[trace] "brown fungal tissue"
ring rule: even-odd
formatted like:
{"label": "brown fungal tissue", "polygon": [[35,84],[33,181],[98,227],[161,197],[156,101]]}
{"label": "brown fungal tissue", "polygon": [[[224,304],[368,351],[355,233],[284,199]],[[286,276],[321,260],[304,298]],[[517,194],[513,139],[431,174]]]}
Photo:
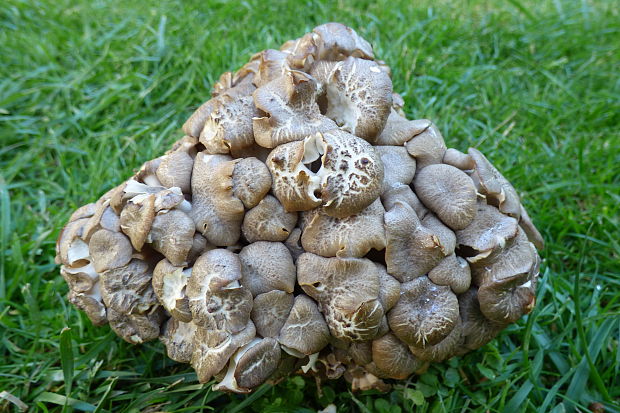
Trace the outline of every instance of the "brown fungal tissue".
{"label": "brown fungal tissue", "polygon": [[170,358],[193,366],[201,383],[216,379],[215,390],[247,393],[265,381],[277,381],[292,373],[311,374],[323,379],[346,378],[354,389],[387,389],[386,379],[402,380],[428,366],[481,347],[506,326],[533,310],[542,239],[523,207],[515,189],[478,149],[471,148],[465,153],[447,147],[439,130],[430,120],[407,120],[402,109],[403,99],[393,91],[389,67],[375,58],[371,45],[350,28],[330,22],[281,47],[256,54],[239,71],[224,73],[214,87],[212,97],[183,124],[184,135],[162,157],[146,162],[135,175],[94,202],[77,209],[59,235],[56,260],[70,288],[69,299],[97,325],[109,324],[117,334],[133,345],[160,338]]}

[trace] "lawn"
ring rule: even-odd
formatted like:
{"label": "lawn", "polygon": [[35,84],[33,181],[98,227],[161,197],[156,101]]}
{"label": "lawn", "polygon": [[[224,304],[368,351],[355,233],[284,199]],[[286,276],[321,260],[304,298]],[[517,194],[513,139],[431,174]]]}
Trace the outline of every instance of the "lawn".
{"label": "lawn", "polygon": [[[92,0],[2,0],[0,11],[0,387],[35,411],[221,411],[312,412],[334,402],[340,412],[500,412],[535,411],[560,413],[600,408],[620,412],[620,160],[620,5],[615,1],[517,1],[416,2],[388,0],[370,1],[194,1],[144,0],[136,3]],[[59,230],[76,207],[92,201],[130,175],[143,162],[160,154],[181,135],[180,125],[209,94],[210,87],[223,71],[236,69],[256,51],[276,47],[326,21],[339,21],[352,27],[374,44],[376,54],[392,67],[394,88],[404,96],[409,118],[430,118],[440,127],[448,145],[465,151],[470,145],[480,148],[517,187],[531,216],[546,239],[536,309],[478,351],[433,367],[425,374],[397,384],[390,393],[351,393],[343,382],[329,383],[319,392],[313,380],[296,377],[275,386],[264,385],[249,397],[212,392],[209,385],[199,385],[191,368],[168,360],[159,341],[135,347],[121,341],[108,327],[96,328],[64,298],[68,290],[54,263],[54,246]],[[1,398],[11,397],[0,392],[0,412],[18,408]]]}

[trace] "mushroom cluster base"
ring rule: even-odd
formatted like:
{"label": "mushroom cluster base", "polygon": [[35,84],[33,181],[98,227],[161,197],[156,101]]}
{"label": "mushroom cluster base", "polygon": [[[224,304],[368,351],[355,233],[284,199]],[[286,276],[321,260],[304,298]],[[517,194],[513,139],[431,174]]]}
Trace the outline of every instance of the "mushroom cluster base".
{"label": "mushroom cluster base", "polygon": [[70,289],[68,300],[86,313],[95,326],[107,324],[121,337],[134,345],[160,338],[172,360],[193,365],[200,383],[216,379],[215,390],[247,393],[266,381],[275,382],[291,374],[311,374],[323,379],[345,378],[354,389],[389,389],[390,379],[403,380],[433,364],[481,347],[534,306],[542,239],[520,202],[517,192],[479,150],[471,148],[465,153],[447,147],[438,128],[429,120],[410,120],[405,117],[402,97],[393,91],[389,66],[374,57],[371,45],[350,28],[330,22],[276,50],[263,50],[236,72],[225,72],[214,86],[211,99],[201,105],[182,127],[185,135],[162,156],[145,163],[136,174],[92,203],[75,210],[58,238],[56,260]]}

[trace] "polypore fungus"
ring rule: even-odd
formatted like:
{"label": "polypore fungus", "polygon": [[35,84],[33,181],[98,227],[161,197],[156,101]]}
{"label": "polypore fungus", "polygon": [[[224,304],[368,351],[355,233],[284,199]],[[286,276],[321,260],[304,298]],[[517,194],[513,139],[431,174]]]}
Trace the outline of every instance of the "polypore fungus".
{"label": "polypore fungus", "polygon": [[266,381],[276,382],[293,373],[313,375],[319,380],[345,378],[355,390],[390,389],[390,380],[404,380],[439,362],[483,346],[508,325],[533,309],[543,240],[523,206],[515,189],[476,148],[465,153],[447,146],[437,126],[427,119],[408,120],[403,98],[392,90],[391,71],[384,61],[376,60],[371,45],[353,30],[338,23],[327,23],[279,48],[256,53],[238,72],[225,72],[213,86],[212,98],[200,106],[183,126],[184,135],[162,156],[146,162],[133,176],[95,201],[76,210],[58,236],[55,259],[69,287],[68,299],[97,325],[107,324],[126,341],[136,344],[160,338],[170,359],[193,366],[201,383],[216,379],[213,389],[247,394]]}

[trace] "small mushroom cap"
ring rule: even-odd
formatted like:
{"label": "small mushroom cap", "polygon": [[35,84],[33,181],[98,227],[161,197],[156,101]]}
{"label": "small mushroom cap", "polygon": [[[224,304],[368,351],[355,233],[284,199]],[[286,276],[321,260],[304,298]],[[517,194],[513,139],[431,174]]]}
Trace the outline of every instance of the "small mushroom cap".
{"label": "small mushroom cap", "polygon": [[274,148],[285,143],[302,140],[307,136],[319,132],[323,132],[338,127],[333,121],[322,115],[316,102],[317,94],[317,85],[315,80],[309,75],[303,72],[288,69],[283,76],[277,78],[254,91],[254,102],[257,108],[265,112],[267,116],[253,118],[253,129],[256,142],[261,146],[268,148]]}
{"label": "small mushroom cap", "polygon": [[345,132],[336,129],[325,133],[309,136],[302,142],[297,142],[281,145],[270,154],[267,163],[273,178],[273,190],[275,195],[287,211],[302,211],[312,209],[322,204],[328,215],[341,218],[358,213],[368,206],[379,196],[383,181],[383,164],[373,147],[365,141]]}
{"label": "small mushroom cap", "polygon": [[121,212],[120,217],[120,228],[129,238],[133,247],[138,251],[141,251],[155,217],[155,195],[151,194],[144,197],[141,197],[134,202],[131,200],[127,203]]}
{"label": "small mushroom cap", "polygon": [[167,212],[156,215],[153,222],[148,238],[155,250],[161,253],[175,266],[182,266],[187,264],[187,257],[193,245],[194,240],[195,226],[194,221],[185,213],[178,209],[174,209]]}
{"label": "small mushroom cap", "polygon": [[464,338],[464,345],[466,349],[473,350],[480,348],[495,337],[506,325],[505,323],[497,323],[486,318],[482,313],[480,309],[480,305],[478,299],[478,289],[472,288],[466,292],[459,296],[459,309],[462,322],[462,334]]}
{"label": "small mushroom cap", "polygon": [[102,272],[100,276],[101,282],[101,295],[106,306],[115,310],[120,313],[128,314],[133,313],[143,313],[147,311],[152,307],[158,305],[157,299],[151,284],[152,276],[151,270],[147,262],[137,259],[132,259],[127,265]]}
{"label": "small mushroom cap", "polygon": [[331,22],[313,28],[313,38],[317,46],[317,52],[316,56],[317,60],[342,60],[346,57],[351,56],[367,59],[374,59],[372,46],[352,29],[340,23],[336,23]]}
{"label": "small mushroom cap", "polygon": [[392,109],[390,113],[384,128],[374,143],[376,145],[388,145],[401,146],[426,130],[431,125],[431,121],[425,119],[413,120],[409,120],[397,112],[396,110]]}
{"label": "small mushroom cap", "polygon": [[218,246],[230,246],[236,244],[240,236],[244,212],[244,206],[241,200],[234,196],[232,179],[235,163],[228,155],[207,155],[201,152],[197,155],[192,176],[192,209],[190,214],[196,225],[196,230],[206,237],[211,244]]}
{"label": "small mushroom cap", "polygon": [[459,310],[457,296],[446,286],[437,286],[424,276],[403,284],[401,288],[401,297],[396,305],[388,314],[388,319],[391,330],[398,338],[410,346],[423,348],[429,345],[437,344],[449,334],[459,321]]}
{"label": "small mushroom cap", "polygon": [[259,62],[257,73],[253,80],[254,85],[260,87],[279,77],[283,76],[290,69],[289,64],[287,59],[290,55],[290,53],[272,49],[268,49],[258,53],[257,58]]}
{"label": "small mushroom cap", "polygon": [[188,254],[187,260],[189,264],[193,264],[199,256],[208,251],[217,248],[209,243],[203,236],[198,233],[194,233],[192,244],[192,246]]}
{"label": "small mushroom cap", "polygon": [[453,148],[448,148],[444,154],[443,163],[450,165],[464,171],[469,171],[474,170],[475,164],[471,156],[463,153]]}
{"label": "small mushroom cap", "polygon": [[422,366],[423,362],[419,360],[409,351],[408,347],[393,334],[389,333],[381,337],[372,341],[372,360],[377,369],[381,372],[379,378],[388,378],[404,380]]}
{"label": "small mushroom cap", "polygon": [[173,187],[179,187],[183,193],[191,193],[191,177],[193,168],[194,158],[189,154],[187,150],[179,150],[168,154],[163,157],[161,163],[157,169],[156,174],[162,185],[168,188]]}
{"label": "small mushroom cap", "polygon": [[275,338],[263,338],[257,343],[249,348],[239,359],[234,370],[234,377],[238,386],[248,391],[262,384],[271,376],[278,366],[280,361],[281,353],[280,345]]}
{"label": "small mushroom cap", "polygon": [[93,290],[98,283],[99,279],[99,274],[96,272],[92,263],[87,263],[89,264],[79,267],[72,267],[62,266],[60,271],[63,278],[69,286],[70,290],[74,291],[77,293],[88,293]]}
{"label": "small mushroom cap", "polygon": [[90,260],[89,245],[80,238],[83,235],[84,227],[88,222],[88,218],[81,218],[70,222],[60,231],[56,245],[56,254],[55,263],[71,267],[73,266],[80,267],[87,264]]}
{"label": "small mushroom cap", "polygon": [[192,269],[192,274],[188,281],[186,291],[193,320],[197,325],[233,333],[237,333],[247,326],[252,306],[252,295],[249,289],[239,284],[241,277],[241,264],[238,256],[232,252],[224,249],[215,249],[205,253],[198,258]]}
{"label": "small mushroom cap", "polygon": [[70,290],[68,296],[69,302],[81,310],[84,311],[92,323],[96,326],[104,325],[108,322],[106,308],[99,297],[89,294]]}
{"label": "small mushroom cap", "polygon": [[418,217],[418,218],[423,219],[428,212],[427,208],[422,203],[409,185],[399,184],[401,185],[396,185],[381,194],[381,199],[386,211],[388,211],[392,209],[397,201],[407,204],[412,208]]}
{"label": "small mushroom cap", "polygon": [[460,294],[466,292],[469,288],[471,284],[471,271],[466,260],[461,257],[454,254],[451,254],[445,258],[434,268],[428,273],[429,280],[438,285],[445,285],[449,286],[455,294]]}
{"label": "small mushroom cap", "polygon": [[131,314],[127,314],[119,312],[112,308],[107,309],[109,325],[115,333],[126,341],[132,344],[139,344],[157,339],[160,334],[160,327],[165,316],[162,307],[155,307],[147,313]]}
{"label": "small mushroom cap", "polygon": [[94,232],[100,229],[106,229],[115,232],[120,232],[120,219],[109,205],[110,201],[100,198],[96,204],[94,213],[88,220],[84,227],[80,236],[82,239],[88,242]]}
{"label": "small mushroom cap", "polygon": [[153,289],[161,305],[175,318],[187,323],[191,321],[192,317],[189,307],[189,303],[185,291],[188,280],[191,274],[191,268],[184,271],[183,267],[178,267],[171,264],[167,259],[163,259],[154,267],[152,281]]}
{"label": "small mushroom cap", "polygon": [[352,341],[364,341],[375,337],[384,314],[379,298],[379,271],[371,260],[356,258],[326,258],[310,253],[304,253],[297,260],[298,283],[307,294],[318,301],[321,309],[324,314],[332,335],[336,338]]}
{"label": "small mushroom cap", "polygon": [[442,162],[446,150],[446,146],[443,137],[436,126],[431,123],[431,125],[421,133],[414,136],[411,140],[406,143],[406,147],[410,155],[416,159],[418,169],[422,169],[433,164],[438,164]]}
{"label": "small mushroom cap", "polygon": [[528,240],[533,243],[538,250],[542,250],[544,247],[544,240],[542,236],[538,230],[534,225],[525,208],[521,205],[520,221],[519,222],[520,228],[524,231],[527,236]]}
{"label": "small mushroom cap", "polygon": [[114,232],[104,229],[100,229],[92,235],[88,246],[94,267],[97,272],[101,273],[108,270],[122,267],[129,263],[133,250],[129,239],[119,232]]}
{"label": "small mushroom cap", "polygon": [[420,348],[413,346],[409,347],[411,353],[421,361],[426,361],[438,363],[460,354],[463,352],[464,340],[465,340],[462,333],[462,327],[460,319],[448,336],[436,344],[427,346],[424,348]]}
{"label": "small mushroom cap", "polygon": [[198,326],[193,338],[194,351],[191,358],[191,365],[196,371],[198,379],[200,383],[206,383],[215,375],[224,369],[231,356],[240,348],[253,340],[256,334],[254,324],[249,320],[243,328],[238,333],[232,334],[221,330],[202,327]]}
{"label": "small mushroom cap", "polygon": [[433,213],[427,213],[421,221],[422,225],[434,233],[440,241],[440,248],[444,257],[454,253],[456,245],[456,236],[454,232],[440,221]]}
{"label": "small mushroom cap", "polygon": [[411,157],[404,146],[377,146],[375,149],[381,158],[384,168],[384,180],[382,193],[396,186],[405,185],[409,185],[413,180],[416,170],[416,163],[415,158]]}
{"label": "small mushroom cap", "polygon": [[463,229],[456,231],[457,241],[460,246],[466,248],[471,251],[473,255],[488,256],[489,253],[504,248],[507,243],[517,235],[518,227],[517,220],[513,218],[500,213],[497,208],[480,201],[477,205],[477,211],[473,221],[469,225]]}
{"label": "small mushroom cap", "polygon": [[90,218],[96,213],[97,207],[96,203],[90,203],[80,207],[73,212],[68,221],[68,223],[81,219],[86,218]]}
{"label": "small mushroom cap", "polygon": [[284,291],[291,294],[294,290],[296,277],[296,269],[289,251],[284,244],[277,242],[258,241],[244,247],[239,254],[243,278],[241,283],[251,291],[253,296],[265,293],[275,289]]}
{"label": "small mushroom cap", "polygon": [[190,117],[183,126],[183,132],[189,136],[198,138],[201,132],[204,127],[205,122],[212,112],[216,103],[216,99],[210,99],[202,104]]}
{"label": "small mushroom cap", "polygon": [[327,325],[315,302],[310,298],[303,294],[295,296],[293,307],[284,325],[280,331],[278,340],[284,350],[301,356],[316,353],[323,349],[329,342],[330,333]]}
{"label": "small mushroom cap", "polygon": [[305,213],[303,230],[301,241],[304,250],[326,257],[361,257],[365,255],[372,249],[381,250],[385,248],[386,243],[384,225],[384,215],[385,211],[379,199],[377,199],[369,206],[357,214],[342,218],[335,218],[328,215],[321,207]]}
{"label": "small mushroom cap", "polygon": [[270,195],[266,195],[257,205],[248,211],[245,215],[242,227],[242,232],[247,241],[251,243],[258,241],[270,241],[275,242],[280,241],[284,241],[289,237],[297,222],[298,216],[296,212],[287,212],[279,201],[274,197]]}
{"label": "small mushroom cap", "polygon": [[236,197],[242,201],[245,207],[249,209],[255,207],[264,197],[270,190],[272,181],[270,172],[264,163],[253,157],[240,159],[234,166],[233,177],[233,192]]}
{"label": "small mushroom cap", "polygon": [[392,209],[386,212],[385,216],[386,238],[387,239],[385,257],[388,273],[402,282],[410,281],[427,273],[439,263],[445,256],[444,251],[445,249],[438,236],[431,230],[423,226],[411,207],[407,204],[397,201]]}
{"label": "small mushroom cap", "polygon": [[492,205],[498,207],[501,212],[517,219],[520,217],[521,207],[519,196],[513,186],[504,177],[488,160],[481,152],[474,148],[469,148],[468,152],[475,164],[475,168],[472,177],[479,185],[479,192],[487,196],[487,202]]}
{"label": "small mushroom cap", "polygon": [[253,118],[259,116],[261,112],[255,107],[252,95],[238,97],[225,93],[216,98],[210,115],[206,118],[204,126],[200,134],[200,141],[205,147],[206,152],[212,154],[227,154],[234,150],[240,150],[250,146],[254,143],[253,128]]}
{"label": "small mushroom cap", "polygon": [[414,181],[414,185],[416,193],[425,206],[435,213],[443,222],[451,228],[457,230],[467,227],[472,221],[476,215],[477,197],[473,180],[462,171],[447,164],[435,164],[423,168],[417,174]]}
{"label": "small mushroom cap", "polygon": [[349,57],[343,61],[335,63],[330,70],[319,70],[320,74],[314,69],[310,72],[317,77],[326,93],[327,101],[327,107],[326,116],[334,121],[344,130],[373,143],[384,128],[391,110],[392,100],[392,83],[388,74],[381,70],[375,61]]}
{"label": "small mushroom cap", "polygon": [[277,337],[280,331],[287,319],[293,306],[294,298],[293,294],[278,290],[271,291],[257,295],[254,299],[251,317],[255,324],[257,332],[261,337]]}
{"label": "small mushroom cap", "polygon": [[160,339],[166,347],[168,357],[180,363],[190,363],[192,355],[194,351],[194,345],[193,338],[197,327],[194,323],[181,321],[175,318],[171,318],[164,324],[160,338]]}

